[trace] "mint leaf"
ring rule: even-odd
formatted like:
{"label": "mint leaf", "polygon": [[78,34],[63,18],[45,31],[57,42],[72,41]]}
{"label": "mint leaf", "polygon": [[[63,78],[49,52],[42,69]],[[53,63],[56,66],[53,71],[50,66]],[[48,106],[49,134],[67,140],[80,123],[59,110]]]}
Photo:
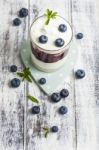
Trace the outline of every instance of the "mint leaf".
{"label": "mint leaf", "polygon": [[32,81],[32,79],[28,76],[26,76],[25,79],[29,82],[31,83]]}
{"label": "mint leaf", "polygon": [[17,75],[22,78],[22,81],[26,80],[31,83],[32,81],[32,75],[30,69],[31,68],[25,68],[22,72],[18,72]]}
{"label": "mint leaf", "polygon": [[37,103],[38,105],[39,102],[36,98],[30,95],[29,95],[26,97],[34,103]]}
{"label": "mint leaf", "polygon": [[16,74],[20,77],[23,77],[24,75],[24,73],[19,72]]}
{"label": "mint leaf", "polygon": [[57,12],[53,12],[52,10],[47,9],[46,12],[45,16],[46,16],[45,26],[46,25],[48,25],[51,19],[55,19],[57,15]]}
{"label": "mint leaf", "polygon": [[49,24],[50,20],[51,19],[47,19],[45,23],[47,26]]}
{"label": "mint leaf", "polygon": [[49,128],[43,128],[44,132],[45,139],[46,137],[47,139],[49,132]]}

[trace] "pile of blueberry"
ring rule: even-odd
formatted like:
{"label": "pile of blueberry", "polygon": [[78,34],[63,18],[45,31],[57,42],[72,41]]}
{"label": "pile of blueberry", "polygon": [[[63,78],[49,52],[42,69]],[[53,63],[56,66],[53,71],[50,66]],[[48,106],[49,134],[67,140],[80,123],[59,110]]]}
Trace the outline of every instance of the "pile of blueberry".
{"label": "pile of blueberry", "polygon": [[[58,47],[62,47],[64,44],[65,43],[63,39],[61,38],[59,38],[55,40],[55,45]],[[48,41],[48,37],[45,35],[41,35],[39,38],[39,42],[43,44],[46,44]],[[58,29],[60,33],[61,32],[66,32],[67,28],[68,27],[64,24],[60,24]]]}
{"label": "pile of blueberry", "polygon": [[[69,94],[68,90],[67,89],[63,89],[59,92],[61,93],[53,93],[50,98],[52,102],[56,103],[59,102],[62,98],[66,98]],[[61,106],[58,111],[61,115],[65,115],[68,111],[68,108],[65,106]],[[33,106],[32,109],[32,114],[39,114],[40,112],[40,106]],[[59,128],[58,130],[58,126],[52,126],[51,128],[51,132],[55,133],[58,132]]]}
{"label": "pile of blueberry", "polygon": [[[51,101],[55,103],[59,102],[62,98],[65,98],[69,96],[69,91],[67,89],[63,89],[59,92],[61,93],[53,93],[51,96]],[[68,111],[67,107],[65,106],[61,106],[59,109],[59,113],[63,115],[67,113]]]}
{"label": "pile of blueberry", "polygon": [[[50,95],[50,99],[53,103],[57,103],[63,98],[65,98],[69,96],[69,91],[66,89],[62,89],[59,93],[55,92],[57,93],[52,93],[51,97]],[[85,71],[81,69],[79,69],[75,72],[75,76],[77,79],[81,79],[85,77]],[[11,87],[16,88],[20,86],[21,81],[17,78],[13,78],[10,83],[11,85]],[[65,106],[60,106],[58,110],[59,114],[64,115],[68,112],[68,108]],[[32,114],[39,114],[40,112],[40,106],[33,106],[31,110],[32,112]],[[17,67],[16,65],[12,65],[11,67],[10,65],[10,71],[14,73],[15,72],[17,71]],[[44,78],[40,78],[38,82],[40,84],[43,86],[45,83],[46,85],[46,79]],[[58,130],[58,126],[52,126],[51,128],[51,132],[56,133],[54,132],[58,132],[59,128]]]}
{"label": "pile of blueberry", "polygon": [[[61,93],[53,93],[50,97],[50,98],[53,103],[57,103],[58,102],[63,98],[65,98],[69,96],[69,91],[67,89],[63,89],[59,92]],[[77,79],[81,79],[85,77],[85,71],[82,69],[77,69],[79,70],[75,71],[75,76]],[[66,114],[68,112],[68,108],[65,106],[61,106],[58,110],[58,112],[62,115]],[[40,112],[40,107],[39,106],[35,106],[32,108],[32,112],[35,114],[41,113]],[[42,85],[46,84],[46,79],[44,78],[40,78],[38,82],[40,82],[38,83]],[[51,129],[52,132],[58,132],[58,127],[57,126],[53,126]]]}
{"label": "pile of blueberry", "polygon": [[13,25],[15,26],[19,26],[21,23],[21,19],[19,19],[22,18],[23,18],[27,16],[28,16],[28,9],[24,8],[21,8],[18,15],[20,17],[20,18],[16,18],[13,20]]}

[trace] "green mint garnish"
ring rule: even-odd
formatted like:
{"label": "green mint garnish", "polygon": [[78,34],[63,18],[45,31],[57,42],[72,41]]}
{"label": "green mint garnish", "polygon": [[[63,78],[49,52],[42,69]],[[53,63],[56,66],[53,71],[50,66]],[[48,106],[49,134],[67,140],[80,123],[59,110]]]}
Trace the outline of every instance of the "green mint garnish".
{"label": "green mint garnish", "polygon": [[53,12],[52,10],[47,9],[46,12],[45,16],[46,16],[45,26],[46,25],[48,25],[51,19],[55,19],[57,15],[57,12]]}
{"label": "green mint garnish", "polygon": [[49,128],[43,128],[44,132],[45,139],[46,138],[47,138],[50,131],[49,132]]}
{"label": "green mint garnish", "polygon": [[22,81],[27,80],[28,82],[32,82],[32,75],[30,71],[30,68],[26,68],[22,71],[24,72],[18,72],[17,75],[22,78]]}
{"label": "green mint garnish", "polygon": [[34,103],[37,103],[38,105],[39,102],[36,98],[30,95],[29,95],[26,97]]}

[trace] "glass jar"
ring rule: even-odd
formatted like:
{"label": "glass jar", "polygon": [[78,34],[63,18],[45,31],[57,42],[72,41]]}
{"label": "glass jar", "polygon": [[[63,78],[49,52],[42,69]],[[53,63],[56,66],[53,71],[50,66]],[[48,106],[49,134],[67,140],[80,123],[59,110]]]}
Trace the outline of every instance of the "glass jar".
{"label": "glass jar", "polygon": [[[61,67],[64,63],[71,43],[73,34],[72,33],[72,29],[70,25],[65,19],[60,16],[59,16],[55,19],[52,20],[49,24],[50,25],[45,25],[44,23],[45,19],[46,19],[44,15],[39,17],[32,23],[32,24],[30,28],[30,32],[31,48],[31,57],[32,61],[36,68],[42,71],[46,72],[50,72],[55,71]],[[60,47],[56,47],[55,44],[55,40],[58,38],[63,38],[65,42],[64,46]],[[41,44],[38,39],[40,35],[46,35],[48,38],[48,42],[45,44]],[[63,33],[61,33],[58,29],[59,25],[63,23],[66,24],[67,28],[67,31]]]}

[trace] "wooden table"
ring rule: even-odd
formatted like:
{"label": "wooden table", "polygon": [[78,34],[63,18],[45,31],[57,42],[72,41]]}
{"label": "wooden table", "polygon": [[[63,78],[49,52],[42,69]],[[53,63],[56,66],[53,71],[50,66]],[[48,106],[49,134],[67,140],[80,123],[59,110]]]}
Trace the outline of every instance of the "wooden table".
{"label": "wooden table", "polygon": [[[99,85],[99,77],[98,73],[99,67],[99,15],[98,17],[99,9],[99,5],[98,0],[52,0],[54,1],[48,0],[0,0],[0,150],[66,150],[98,150],[99,148]],[[16,77],[16,73],[11,73],[8,68],[13,64],[17,64],[19,72],[23,67],[20,57],[20,47],[23,40],[28,38],[28,34],[30,25],[35,18],[45,12],[46,8],[50,8],[56,11],[61,15],[71,22],[73,27],[74,35],[80,32],[84,33],[84,38],[81,40],[76,40],[79,50],[80,54],[76,64],[74,70],[81,68],[86,71],[86,76],[84,79],[80,80],[75,79],[74,75],[67,81],[65,81],[61,88],[67,88],[70,94],[68,98],[66,98],[65,103],[68,108],[68,114],[64,117],[58,115],[57,110],[61,103],[53,105],[48,101],[48,97],[41,92],[38,87],[35,83],[31,84],[25,83],[27,82],[22,82],[20,87],[15,89],[9,87],[9,83],[12,78]],[[33,105],[32,101],[27,101],[26,96],[28,93],[40,99],[41,111],[40,115],[32,116],[29,110]],[[22,19],[22,24],[18,27],[14,27],[12,24],[12,20],[17,17],[18,11],[23,7],[29,8],[29,15],[26,19]],[[60,130],[57,134],[52,134],[50,133],[47,139],[45,139],[42,131],[42,127],[47,126],[49,127],[55,124],[59,126]],[[64,104],[63,100],[60,105]]]}

